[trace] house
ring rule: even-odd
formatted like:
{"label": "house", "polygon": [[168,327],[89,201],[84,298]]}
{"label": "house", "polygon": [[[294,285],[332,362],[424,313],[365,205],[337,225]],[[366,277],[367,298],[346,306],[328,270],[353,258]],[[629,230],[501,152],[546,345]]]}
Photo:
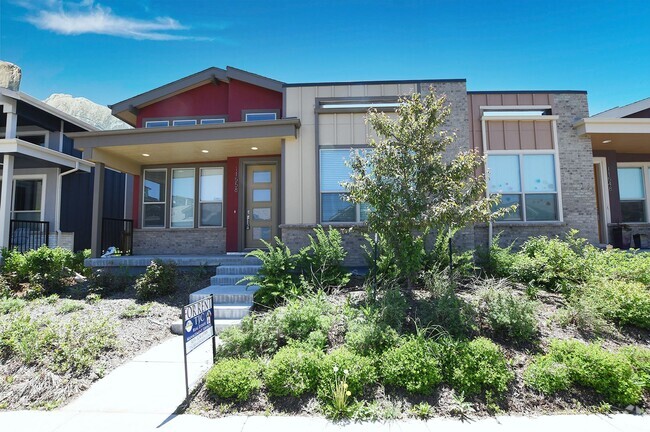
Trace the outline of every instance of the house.
{"label": "house", "polygon": [[[0,159],[2,163],[2,179],[0,185],[0,246],[25,250],[45,245],[52,247],[58,246],[75,251],[90,247],[90,229],[93,193],[93,162],[81,158],[81,152],[74,149],[69,134],[74,132],[97,131],[95,127],[50,106],[20,91],[14,85],[14,89],[0,87],[0,104],[2,108],[0,116]],[[124,205],[127,188],[126,179],[123,174],[111,170],[107,175],[105,209],[115,217],[124,218]]]}
{"label": "house", "polygon": [[[446,125],[458,136],[450,152],[473,149],[486,156],[490,172],[489,193],[502,193],[505,204],[519,203],[518,210],[502,221],[470,227],[459,234],[458,243],[467,248],[485,244],[500,231],[503,243],[543,234],[560,234],[574,227],[592,242],[598,243],[597,201],[593,185],[593,158],[590,138],[573,127],[578,120],[588,117],[586,91],[467,91],[465,79],[287,84],[231,67],[224,69],[213,67],[112,105],[112,114],[136,128],[127,130],[78,132],[71,134],[76,149],[83,152],[83,158],[95,164],[95,181],[100,185],[106,166],[133,175],[133,250],[135,254],[218,254],[250,250],[279,235],[293,250],[307,243],[309,233],[318,224],[349,228],[362,228],[368,206],[346,202],[340,182],[348,179],[349,171],[344,162],[351,149],[364,147],[373,133],[363,120],[369,107],[394,113],[400,96],[433,90],[446,96],[453,112]],[[365,264],[360,246],[361,230],[357,229],[343,236],[350,266]],[[95,197],[93,212],[93,256],[101,255],[102,198]]]}
{"label": "house", "polygon": [[650,201],[647,194],[650,188],[650,97],[622,107],[617,107],[578,121],[575,126],[578,133],[590,139],[593,150],[594,187],[597,199],[598,233],[600,242],[612,244],[617,247],[650,248]]}

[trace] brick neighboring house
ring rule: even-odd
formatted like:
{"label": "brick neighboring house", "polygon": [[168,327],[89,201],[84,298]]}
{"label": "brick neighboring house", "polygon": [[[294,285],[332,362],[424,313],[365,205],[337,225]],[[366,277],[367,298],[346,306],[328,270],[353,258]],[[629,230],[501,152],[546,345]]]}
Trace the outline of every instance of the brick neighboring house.
{"label": "brick neighboring house", "polygon": [[[306,244],[312,228],[318,224],[362,228],[367,207],[342,201],[345,192],[338,183],[349,178],[344,162],[351,148],[365,147],[372,132],[363,120],[370,106],[394,113],[399,96],[435,89],[436,93],[445,94],[453,112],[446,126],[458,134],[450,153],[469,148],[487,156],[490,193],[502,192],[506,203],[520,203],[518,212],[503,221],[471,227],[461,232],[457,241],[466,248],[487,244],[489,236],[501,232],[502,242],[522,240],[533,234],[559,234],[576,227],[591,242],[598,243],[598,218],[593,176],[593,157],[590,139],[573,127],[576,122],[588,116],[586,91],[562,91],[468,92],[464,79],[287,84],[230,67],[224,69],[210,68],[113,105],[112,114],[137,128],[129,130],[74,133],[75,148],[96,165],[95,178],[100,184],[105,166],[134,175],[133,208],[135,254],[216,254],[254,249],[277,234],[293,249]],[[358,230],[344,236],[350,265],[364,265]],[[93,255],[101,254],[99,227],[103,209],[96,197],[94,209]]]}

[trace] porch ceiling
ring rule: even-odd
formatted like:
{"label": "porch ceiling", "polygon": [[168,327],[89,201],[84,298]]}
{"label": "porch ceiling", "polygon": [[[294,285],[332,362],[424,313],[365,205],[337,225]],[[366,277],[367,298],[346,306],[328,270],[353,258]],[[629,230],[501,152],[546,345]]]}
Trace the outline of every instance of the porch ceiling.
{"label": "porch ceiling", "polygon": [[181,127],[145,128],[69,134],[75,141],[75,148],[82,150],[84,159],[103,163],[107,166],[124,172],[139,175],[142,165],[161,165],[223,161],[230,157],[239,157],[281,154],[282,141],[286,138],[295,138],[301,122],[297,119],[282,119],[269,121],[251,122],[232,122],[216,125],[201,125]]}
{"label": "porch ceiling", "polygon": [[650,153],[650,119],[646,118],[614,118],[592,117],[583,119],[577,122],[574,127],[579,135],[590,137],[593,150],[604,150],[615,151],[621,153]]}
{"label": "porch ceiling", "polygon": [[591,134],[590,136],[593,150],[600,150],[615,151],[619,153],[635,153],[637,154],[650,153],[650,134],[629,134],[604,133],[600,134]]}

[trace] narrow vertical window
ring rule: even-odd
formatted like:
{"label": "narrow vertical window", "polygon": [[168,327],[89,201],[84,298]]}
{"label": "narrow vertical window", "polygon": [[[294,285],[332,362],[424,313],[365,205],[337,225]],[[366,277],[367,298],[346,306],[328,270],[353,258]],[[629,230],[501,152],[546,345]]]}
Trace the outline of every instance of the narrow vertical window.
{"label": "narrow vertical window", "polygon": [[200,168],[199,197],[200,226],[209,227],[218,227],[223,226],[223,201],[224,179],[224,168]]}
{"label": "narrow vertical window", "polygon": [[646,222],[647,218],[645,208],[645,204],[646,194],[644,184],[643,171],[641,167],[617,168],[618,175],[621,213],[623,222]]}
{"label": "narrow vertical window", "polygon": [[171,222],[170,226],[173,228],[190,228],[194,227],[195,191],[195,169],[191,168],[172,168],[171,195]]}
{"label": "narrow vertical window", "polygon": [[166,169],[159,169],[157,170],[144,170],[143,193],[143,227],[165,227],[165,222],[166,188],[167,173]]}

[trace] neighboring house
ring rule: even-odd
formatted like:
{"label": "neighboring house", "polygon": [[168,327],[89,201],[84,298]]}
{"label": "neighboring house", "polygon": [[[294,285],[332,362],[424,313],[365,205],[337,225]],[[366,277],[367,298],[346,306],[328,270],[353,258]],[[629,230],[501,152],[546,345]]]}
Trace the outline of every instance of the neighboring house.
{"label": "neighboring house", "polygon": [[[2,178],[0,186],[0,247],[16,247],[22,250],[38,247],[44,243],[52,247],[60,246],[73,251],[90,247],[90,231],[93,190],[93,163],[81,158],[81,152],[74,150],[68,133],[97,130],[92,126],[22,92],[0,87],[0,104],[2,108],[0,119],[0,159],[2,163]],[[105,207],[115,211],[115,216],[123,218],[126,186],[123,174],[111,170],[108,177]]]}
{"label": "neighboring house", "polygon": [[575,126],[578,133],[589,138],[593,149],[594,187],[597,193],[598,225],[600,242],[612,244],[617,247],[650,247],[650,200],[648,194],[650,190],[650,97],[625,106],[615,108],[578,121]]}
{"label": "neighboring house", "polygon": [[[446,127],[458,136],[449,153],[473,149],[486,156],[492,173],[489,183],[490,193],[503,193],[505,204],[519,203],[519,210],[503,221],[471,227],[459,234],[458,243],[467,248],[487,244],[489,237],[501,232],[502,242],[521,240],[533,235],[559,234],[576,227],[589,241],[598,242],[596,200],[593,185],[593,159],[590,140],[579,135],[572,124],[588,115],[586,91],[467,92],[465,80],[435,80],[287,84],[230,67],[226,69],[210,68],[113,105],[113,114],[136,129],[75,133],[71,135],[84,158],[96,164],[95,178],[99,183],[106,166],[135,176],[133,196],[134,254],[216,254],[246,250],[262,246],[261,240],[271,241],[277,234],[293,249],[306,244],[312,229],[318,224],[357,228],[362,227],[368,207],[345,202],[340,182],[348,179],[349,170],[344,163],[351,149],[365,147],[372,132],[363,120],[370,106],[393,114],[400,96],[433,89],[446,96],[452,112]],[[349,252],[347,264],[364,265],[359,229],[347,234],[343,240]],[[104,210],[95,200],[93,255],[101,254],[101,234],[98,230]]]}

